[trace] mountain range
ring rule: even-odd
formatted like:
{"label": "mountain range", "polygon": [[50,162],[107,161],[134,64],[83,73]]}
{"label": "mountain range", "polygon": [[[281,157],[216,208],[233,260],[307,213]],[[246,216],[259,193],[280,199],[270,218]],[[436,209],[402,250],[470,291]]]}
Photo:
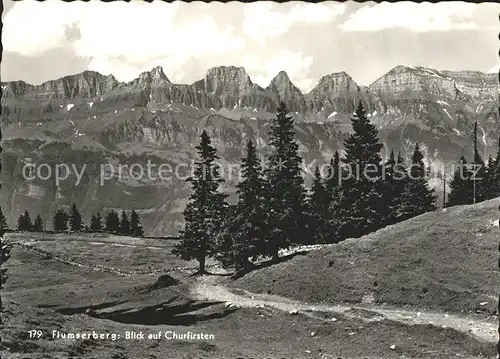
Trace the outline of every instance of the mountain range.
{"label": "mountain range", "polygon": [[[472,156],[472,126],[478,120],[480,150],[484,157],[497,152],[497,143],[500,133],[498,107],[499,90],[498,75],[471,71],[449,71],[413,66],[397,66],[368,86],[360,86],[344,71],[323,76],[309,93],[303,94],[284,71],[279,72],[265,88],[255,84],[243,67],[222,66],[209,69],[203,78],[191,84],[173,84],[159,66],[143,73],[128,83],[118,81],[114,76],[88,71],[35,85],[20,81],[2,82],[1,119],[3,143],[0,204],[10,224],[14,226],[17,216],[27,208],[34,216],[40,212],[48,227],[55,208],[77,203],[86,219],[93,212],[114,209],[136,209],[142,215],[147,234],[155,235],[174,234],[182,224],[182,212],[190,188],[180,179],[165,181],[116,177],[100,185],[100,164],[168,163],[173,166],[192,161],[201,130],[206,129],[218,150],[222,163],[236,163],[241,157],[247,138],[253,138],[262,154],[268,151],[267,134],[278,103],[283,100],[296,121],[296,133],[302,155],[308,164],[315,159],[321,163],[329,160],[351,132],[350,119],[357,103],[362,101],[379,132],[385,156],[391,148],[409,158],[416,142],[420,143],[432,170],[439,173],[463,154],[469,160]],[[53,164],[62,163],[89,166],[77,187],[73,176],[57,184],[53,179],[28,181],[22,177],[23,165],[28,161]],[[234,180],[229,180],[224,187],[234,201]],[[439,188],[439,180],[433,184]]]}

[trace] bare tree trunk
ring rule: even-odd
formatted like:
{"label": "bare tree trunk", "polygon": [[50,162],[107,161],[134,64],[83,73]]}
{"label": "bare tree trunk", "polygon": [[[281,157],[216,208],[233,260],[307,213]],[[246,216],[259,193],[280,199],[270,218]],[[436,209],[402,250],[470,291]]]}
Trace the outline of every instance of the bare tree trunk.
{"label": "bare tree trunk", "polygon": [[200,256],[199,260],[198,258],[199,264],[199,269],[198,274],[200,274],[201,275],[206,273],[205,266],[206,259],[205,256]]}

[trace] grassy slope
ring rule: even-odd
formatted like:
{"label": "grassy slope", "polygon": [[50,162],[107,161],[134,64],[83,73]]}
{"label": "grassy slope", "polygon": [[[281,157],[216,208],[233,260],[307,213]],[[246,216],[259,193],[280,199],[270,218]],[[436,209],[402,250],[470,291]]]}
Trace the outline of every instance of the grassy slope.
{"label": "grassy slope", "polygon": [[[28,244],[57,255],[61,255],[79,263],[83,263],[91,265],[100,265],[126,271],[138,270],[142,271],[165,270],[176,268],[194,268],[198,265],[196,261],[184,261],[173,255],[172,250],[176,242],[175,240],[156,239],[138,238],[100,233],[62,234],[22,233],[8,233],[7,239]],[[208,260],[207,264],[212,265],[214,261]]]}
{"label": "grassy slope", "polygon": [[308,302],[359,302],[370,300],[397,306],[410,306],[459,312],[464,311],[482,310],[495,313],[499,286],[498,271],[498,243],[500,235],[500,228],[488,225],[490,221],[498,219],[499,198],[475,205],[458,206],[425,214],[409,220],[383,229],[359,239],[351,239],[337,245],[310,253],[251,273],[233,283],[234,286],[244,288],[252,292],[276,294]]}
{"label": "grassy slope", "polygon": [[[66,357],[75,355],[87,358],[193,358],[282,357],[331,359],[336,358],[399,358],[403,355],[408,358],[455,358],[458,352],[463,357],[493,356],[494,348],[490,343],[484,343],[466,334],[429,325],[407,325],[387,321],[369,323],[339,315],[333,324],[327,315],[325,322],[300,315],[294,316],[272,309],[242,309],[226,308],[223,303],[201,302],[191,299],[188,288],[191,280],[186,273],[175,272],[171,274],[182,283],[145,293],[140,290],[155,281],[156,277],[143,275],[129,278],[64,264],[52,259],[46,259],[16,246],[8,263],[10,276],[3,294],[7,309],[4,315],[4,325],[0,330],[0,356],[7,359],[24,358],[27,353],[42,358]],[[32,329],[40,329],[47,333],[57,329],[66,333],[80,330],[119,333],[129,330],[151,333],[168,330],[213,333],[216,339],[212,341],[154,340],[137,341],[121,339],[116,341],[84,340],[77,341],[53,340],[47,335],[40,339],[28,339],[27,332]],[[72,242],[74,247],[68,246],[66,255],[91,262],[95,253],[79,254],[81,248],[71,236],[54,238],[47,234],[38,244],[61,251],[60,245]],[[115,250],[129,247],[101,246],[110,260],[107,265],[113,266],[123,263],[124,253]],[[151,260],[159,263],[163,253],[153,250]],[[105,240],[124,243],[131,240],[113,236]],[[127,268],[133,270],[139,263],[132,257]],[[91,305],[98,316],[83,314]],[[390,349],[390,345],[397,345],[395,350]]]}

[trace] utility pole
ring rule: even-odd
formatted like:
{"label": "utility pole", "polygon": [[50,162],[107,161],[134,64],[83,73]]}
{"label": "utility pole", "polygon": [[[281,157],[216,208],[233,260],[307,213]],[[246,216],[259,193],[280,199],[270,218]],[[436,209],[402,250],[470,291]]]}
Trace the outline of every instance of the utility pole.
{"label": "utility pole", "polygon": [[476,180],[475,176],[477,163],[476,163],[477,143],[477,121],[476,119],[474,126],[474,145],[473,164],[473,204],[477,203],[476,202]]}
{"label": "utility pole", "polygon": [[446,204],[446,174],[447,173],[443,172],[443,208],[445,208]]}

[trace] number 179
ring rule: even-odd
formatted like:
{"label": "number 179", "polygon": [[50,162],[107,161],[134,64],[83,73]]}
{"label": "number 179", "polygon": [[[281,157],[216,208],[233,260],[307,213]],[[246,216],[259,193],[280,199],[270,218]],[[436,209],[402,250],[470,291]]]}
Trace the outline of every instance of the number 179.
{"label": "number 179", "polygon": [[43,334],[41,330],[30,330],[29,333],[29,338],[37,338],[35,339],[41,338],[41,337]]}

